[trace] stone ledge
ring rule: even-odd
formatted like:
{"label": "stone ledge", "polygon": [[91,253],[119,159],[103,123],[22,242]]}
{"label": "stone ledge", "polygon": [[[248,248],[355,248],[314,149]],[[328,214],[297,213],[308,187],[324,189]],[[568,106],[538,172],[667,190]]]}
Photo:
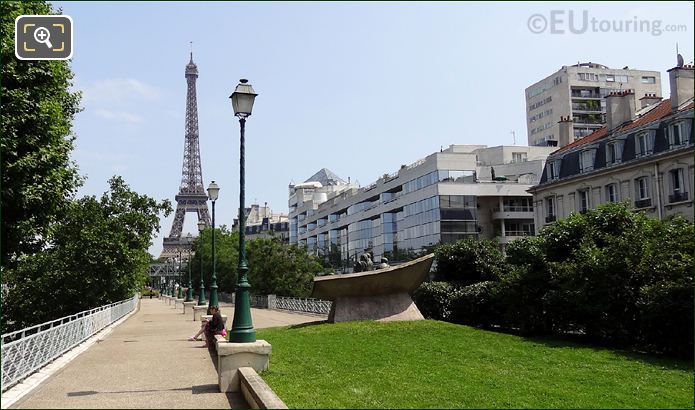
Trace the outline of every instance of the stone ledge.
{"label": "stone ledge", "polygon": [[286,405],[265,382],[252,367],[242,367],[238,369],[241,386],[241,391],[248,404],[255,409],[288,409]]}
{"label": "stone ledge", "polygon": [[197,306],[193,306],[193,320],[195,321],[199,321],[201,317],[207,310],[207,305],[199,305]]}
{"label": "stone ledge", "polygon": [[223,337],[219,335],[216,335],[217,348],[218,356],[222,356],[233,355],[239,353],[248,353],[264,355],[269,355],[272,351],[272,346],[264,340],[257,340],[256,342],[248,343],[235,343],[229,342]]}
{"label": "stone ledge", "polygon": [[185,314],[187,310],[188,309],[192,309],[195,305],[198,302],[194,301],[189,301],[191,302],[183,302],[183,313]]}
{"label": "stone ledge", "polygon": [[270,344],[263,340],[259,340],[249,343],[233,343],[227,342],[225,338],[219,335],[215,335],[215,344],[217,352],[217,358],[218,384],[221,392],[237,392],[241,390],[241,383],[238,369],[244,367],[250,367],[257,371],[262,371],[268,369],[270,353],[272,349]]}

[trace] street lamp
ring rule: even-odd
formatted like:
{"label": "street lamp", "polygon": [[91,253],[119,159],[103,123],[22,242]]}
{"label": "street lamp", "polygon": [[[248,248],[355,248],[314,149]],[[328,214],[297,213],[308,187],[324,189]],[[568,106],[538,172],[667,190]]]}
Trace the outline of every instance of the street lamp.
{"label": "street lamp", "polygon": [[183,286],[182,265],[182,258],[183,250],[182,248],[178,248],[178,256],[179,254],[178,263],[178,281],[179,285],[178,287],[177,296],[176,294],[177,299],[183,299],[184,295],[183,294]]}
{"label": "street lamp", "polygon": [[[169,296],[173,296],[173,289],[171,285],[171,276],[167,278],[166,287],[166,294]],[[171,269],[171,273],[173,273],[174,269],[174,261],[172,258],[168,258],[167,261],[167,273],[169,273],[169,269]]]}
{"label": "street lamp", "polygon": [[187,236],[188,244],[187,252],[188,258],[187,257],[188,267],[188,289],[186,293],[186,297],[185,302],[190,302],[194,301],[193,297],[193,293],[191,275],[191,256],[192,250],[191,246],[192,238],[192,234],[189,232]]}
{"label": "street lamp", "polygon": [[235,300],[234,317],[230,333],[229,342],[248,343],[256,341],[256,333],[253,327],[250,309],[250,285],[247,278],[248,266],[246,258],[245,239],[245,133],[246,118],[251,115],[256,93],[246,79],[241,79],[234,92],[230,95],[235,116],[239,118],[240,126],[240,180],[239,219],[240,223],[239,234],[239,260],[237,272],[237,280],[235,292]]}
{"label": "street lamp", "polygon": [[197,305],[204,305],[206,302],[204,283],[203,262],[202,254],[203,240],[202,234],[206,226],[205,221],[199,219],[198,223],[199,235],[198,245],[199,244],[197,251],[199,255],[200,259],[200,277],[199,296]]}
{"label": "street lamp", "polygon": [[210,289],[210,298],[207,311],[207,314],[210,314],[210,306],[219,306],[217,291],[218,287],[216,281],[216,260],[215,237],[215,203],[218,198],[220,187],[212,180],[207,189],[209,199],[212,201],[212,271]]}

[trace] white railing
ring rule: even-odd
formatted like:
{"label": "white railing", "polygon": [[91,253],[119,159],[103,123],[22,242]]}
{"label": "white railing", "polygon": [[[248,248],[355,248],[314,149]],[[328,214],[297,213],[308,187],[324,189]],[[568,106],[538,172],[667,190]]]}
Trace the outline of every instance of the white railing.
{"label": "white railing", "polygon": [[323,300],[307,298],[295,298],[283,297],[277,296],[275,302],[275,308],[279,309],[303,312],[321,314],[328,314],[330,311],[332,302]]}
{"label": "white railing", "polygon": [[137,306],[139,295],[135,295],[133,298],[79,313],[2,335],[2,392],[7,389],[96,333],[134,310]]}

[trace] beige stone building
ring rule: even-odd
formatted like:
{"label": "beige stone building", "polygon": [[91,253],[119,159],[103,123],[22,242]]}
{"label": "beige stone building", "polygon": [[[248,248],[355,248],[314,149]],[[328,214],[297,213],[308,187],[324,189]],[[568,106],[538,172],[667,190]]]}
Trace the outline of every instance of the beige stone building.
{"label": "beige stone building", "polygon": [[[624,68],[620,69],[613,69],[603,65],[589,62],[563,67],[556,72],[530,86],[525,90],[528,145],[562,147],[595,131],[604,125],[606,112],[605,97],[611,93],[630,89],[634,91],[635,104],[639,104],[638,99],[647,94],[661,97],[661,81],[659,72]],[[569,117],[574,125],[572,132],[564,141],[560,139],[560,131],[558,123],[560,117]]]}
{"label": "beige stone building", "polygon": [[[671,96],[667,101],[651,96],[637,100],[632,90],[610,94],[605,98],[606,114],[606,125],[586,137],[575,141],[552,153],[548,158],[540,183],[529,190],[534,196],[535,225],[538,229],[576,211],[584,211],[603,203],[627,201],[634,210],[644,211],[650,216],[661,219],[677,213],[693,220],[694,167],[693,148],[693,66],[676,66],[669,71]],[[571,135],[574,123],[566,117],[557,123],[561,139]]]}
{"label": "beige stone building", "polygon": [[[247,240],[251,240],[257,238],[263,238],[276,237],[284,243],[289,243],[289,222],[287,214],[277,213],[273,213],[267,203],[263,206],[254,203],[249,207],[245,208],[246,217],[245,226],[245,231]],[[236,217],[233,222],[232,230],[239,230],[239,221]]]}

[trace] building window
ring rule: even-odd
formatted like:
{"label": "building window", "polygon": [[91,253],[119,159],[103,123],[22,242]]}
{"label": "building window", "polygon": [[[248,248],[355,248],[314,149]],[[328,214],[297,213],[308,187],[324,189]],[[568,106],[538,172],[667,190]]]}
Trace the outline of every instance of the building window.
{"label": "building window", "polygon": [[620,163],[622,158],[622,151],[623,141],[614,141],[606,144],[606,165],[616,164]]}
{"label": "building window", "polygon": [[556,220],[555,205],[555,197],[547,197],[545,200],[546,216],[545,221],[546,219],[546,223],[552,222]]}
{"label": "building window", "polygon": [[642,76],[641,81],[642,83],[647,84],[655,84],[655,82],[656,78],[653,76]]}
{"label": "building window", "polygon": [[617,184],[613,183],[614,184],[610,184],[605,187],[606,194],[606,198],[607,202],[613,203],[617,203],[619,201]]}
{"label": "building window", "polygon": [[556,160],[556,161],[549,162],[547,167],[548,171],[548,180],[554,180],[559,178],[560,170],[560,160]]}
{"label": "building window", "polygon": [[669,203],[679,202],[688,200],[688,192],[685,191],[684,176],[684,172],[683,168],[674,169],[669,172],[669,177],[671,190],[671,194],[669,196]]}
{"label": "building window", "polygon": [[525,152],[513,152],[512,155],[512,162],[515,163],[526,162],[527,160],[527,153]]}
{"label": "building window", "polygon": [[616,82],[622,83],[626,83],[630,80],[629,79],[627,75],[616,75],[615,78]]}
{"label": "building window", "polygon": [[651,203],[649,185],[649,177],[642,177],[635,180],[635,191],[637,199],[635,202],[635,208],[641,208],[650,207]]}
{"label": "building window", "polygon": [[616,76],[612,75],[607,74],[606,77],[606,82],[615,82],[615,77]]}
{"label": "building window", "polygon": [[579,207],[579,211],[581,212],[585,212],[589,209],[590,205],[590,189],[586,189],[578,190]]}
{"label": "building window", "polygon": [[635,140],[635,151],[637,157],[648,155],[652,153],[653,147],[653,134],[649,132],[643,132],[636,135]]}
{"label": "building window", "polygon": [[687,144],[688,142],[686,130],[686,123],[682,121],[670,125],[668,129],[669,145],[672,148],[679,147]]}
{"label": "building window", "polygon": [[586,172],[590,171],[594,169],[594,163],[595,149],[587,150],[580,153],[580,166],[581,172]]}

